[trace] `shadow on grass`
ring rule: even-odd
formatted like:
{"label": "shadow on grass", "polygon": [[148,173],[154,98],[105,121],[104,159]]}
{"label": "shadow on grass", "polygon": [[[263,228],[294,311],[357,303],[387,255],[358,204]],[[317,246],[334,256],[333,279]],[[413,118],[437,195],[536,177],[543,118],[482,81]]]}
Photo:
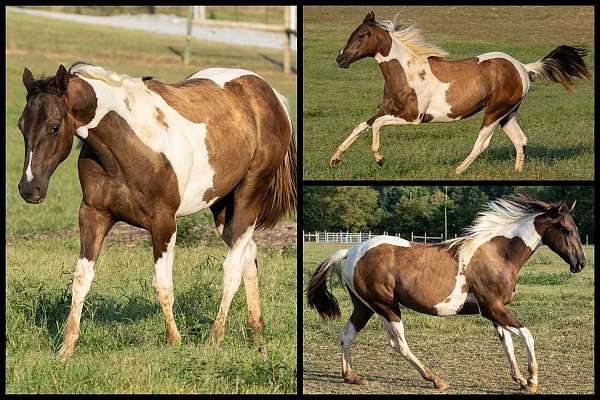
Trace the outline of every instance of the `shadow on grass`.
{"label": "shadow on grass", "polygon": [[[21,314],[24,320],[46,331],[55,349],[62,343],[62,333],[68,317],[71,303],[71,290],[72,274],[66,272],[65,288],[49,287],[43,281],[33,282],[24,280],[13,284],[10,290],[12,294],[8,296],[7,314]],[[183,336],[196,338],[200,341],[206,340],[213,319],[207,313],[216,314],[221,296],[220,278],[221,274],[221,262],[209,256],[195,266],[193,284],[183,291],[178,291],[175,287],[175,299],[174,312],[178,327]],[[95,285],[86,298],[81,320],[82,325],[90,321],[106,325],[121,324],[134,324],[147,318],[162,317],[160,308],[155,298],[154,289],[148,281],[141,278],[135,281],[140,285],[140,289],[117,287],[118,295],[101,295],[105,291],[101,284]],[[209,277],[205,272],[210,270]],[[203,276],[198,276],[201,270]]]}
{"label": "shadow on grass", "polygon": [[[552,148],[541,145],[527,146],[525,164],[529,160],[537,159],[543,162],[546,162],[554,160],[562,160],[573,159],[590,151],[590,146],[580,145],[569,146],[558,148]],[[480,155],[496,161],[514,161],[516,154],[515,150],[513,146],[491,147]],[[465,158],[460,156],[454,156],[450,162],[453,163],[460,163]]]}

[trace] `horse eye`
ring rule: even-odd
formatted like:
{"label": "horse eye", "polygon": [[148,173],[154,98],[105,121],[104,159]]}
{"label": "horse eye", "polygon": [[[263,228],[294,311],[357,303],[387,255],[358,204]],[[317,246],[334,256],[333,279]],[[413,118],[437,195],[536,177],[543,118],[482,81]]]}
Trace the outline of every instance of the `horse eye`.
{"label": "horse eye", "polygon": [[51,127],[51,133],[57,133],[60,127],[60,125],[58,124],[53,124]]}

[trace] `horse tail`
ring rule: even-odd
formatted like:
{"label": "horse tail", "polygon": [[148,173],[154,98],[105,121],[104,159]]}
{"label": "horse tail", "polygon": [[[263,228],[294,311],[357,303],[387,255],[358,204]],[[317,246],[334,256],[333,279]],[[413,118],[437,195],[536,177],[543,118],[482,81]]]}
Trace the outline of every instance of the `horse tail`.
{"label": "horse tail", "polygon": [[329,255],[318,267],[313,274],[306,289],[309,307],[316,309],[319,314],[324,318],[334,319],[340,317],[341,313],[339,305],[332,293],[328,290],[326,281],[328,273],[334,272],[341,277],[341,261],[346,258],[348,251],[346,248]]}
{"label": "horse tail", "polygon": [[590,79],[591,75],[587,68],[583,59],[589,52],[582,46],[570,47],[572,46],[561,45],[559,46],[539,61],[524,65],[529,75],[531,82],[541,76],[546,79],[563,85],[567,91],[574,92],[574,84],[570,77],[576,77],[582,79]]}
{"label": "horse tail", "polygon": [[293,129],[287,108],[287,100],[275,90],[274,91],[282,105],[290,123],[291,137],[287,152],[273,179],[266,192],[258,217],[256,225],[257,228],[270,228],[276,225],[279,220],[286,214],[292,214],[296,211],[297,197],[297,162],[296,147]]}

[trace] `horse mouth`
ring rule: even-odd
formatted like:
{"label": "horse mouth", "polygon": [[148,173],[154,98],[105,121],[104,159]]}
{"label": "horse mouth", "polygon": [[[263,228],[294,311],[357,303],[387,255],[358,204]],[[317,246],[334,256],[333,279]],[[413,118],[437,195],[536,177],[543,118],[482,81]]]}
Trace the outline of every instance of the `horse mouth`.
{"label": "horse mouth", "polygon": [[571,264],[570,266],[570,270],[572,273],[576,273],[581,272],[584,267],[584,264],[578,263],[574,264]]}
{"label": "horse mouth", "polygon": [[338,63],[338,66],[341,68],[345,69],[349,68],[349,63],[340,63],[342,62]]}

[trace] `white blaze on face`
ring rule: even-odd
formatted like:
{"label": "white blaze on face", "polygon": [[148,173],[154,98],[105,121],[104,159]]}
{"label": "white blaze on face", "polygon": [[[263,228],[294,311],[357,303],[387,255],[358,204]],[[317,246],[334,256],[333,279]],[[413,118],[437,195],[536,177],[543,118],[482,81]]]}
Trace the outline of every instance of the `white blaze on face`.
{"label": "white blaze on face", "polygon": [[417,103],[418,115],[416,120],[411,122],[419,123],[423,115],[428,114],[433,118],[430,122],[449,122],[458,120],[462,117],[453,118],[447,117],[451,113],[451,106],[446,99],[447,92],[450,86],[450,83],[441,82],[432,72],[426,57],[420,56],[413,56],[409,50],[392,38],[392,43],[390,51],[386,57],[378,53],[374,57],[378,63],[387,62],[393,60],[398,60],[405,73],[408,85],[414,90],[417,98]]}
{"label": "white blaze on face", "polygon": [[398,237],[381,235],[382,236],[376,236],[348,250],[346,260],[342,268],[341,275],[342,279],[348,286],[355,296],[361,300],[367,307],[374,311],[368,303],[357,294],[354,285],[355,266],[365,253],[379,245],[388,244],[401,247],[410,247],[410,243],[406,240]]}
{"label": "white blaze on face", "polygon": [[489,52],[477,56],[479,63],[488,60],[498,58],[505,59],[511,62],[517,71],[521,79],[523,91],[523,97],[527,94],[530,86],[530,82],[528,74],[523,64],[511,56],[507,54],[500,52]]}
{"label": "white blaze on face", "polygon": [[[158,153],[163,153],[169,161],[176,175],[181,202],[176,215],[187,215],[208,207],[218,198],[205,202],[202,197],[206,191],[212,188],[214,171],[209,163],[206,142],[207,130],[206,123],[195,123],[185,118],[167,103],[159,94],[148,89],[141,80],[123,80],[122,86],[112,86],[103,81],[79,76],[92,86],[97,98],[96,114],[90,123],[77,129],[77,134],[83,138],[87,138],[89,129],[97,127],[101,120],[112,110],[124,119],[135,134],[149,147]],[[129,104],[137,104],[133,113],[126,105],[126,99]],[[158,115],[157,109],[161,112],[162,122],[157,119]]]}
{"label": "white blaze on face", "polygon": [[26,170],[26,178],[28,182],[31,182],[33,180],[33,176],[31,167],[33,155],[33,153],[31,150],[29,154],[29,159],[28,166]]}

